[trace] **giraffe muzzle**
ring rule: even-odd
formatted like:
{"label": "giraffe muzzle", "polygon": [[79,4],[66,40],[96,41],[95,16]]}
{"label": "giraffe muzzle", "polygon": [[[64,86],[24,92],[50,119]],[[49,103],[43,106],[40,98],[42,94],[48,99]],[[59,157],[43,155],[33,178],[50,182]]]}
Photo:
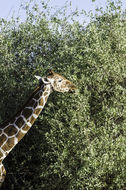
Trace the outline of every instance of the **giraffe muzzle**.
{"label": "giraffe muzzle", "polygon": [[75,93],[77,89],[76,89],[75,85],[72,89],[71,87],[69,91],[71,93]]}

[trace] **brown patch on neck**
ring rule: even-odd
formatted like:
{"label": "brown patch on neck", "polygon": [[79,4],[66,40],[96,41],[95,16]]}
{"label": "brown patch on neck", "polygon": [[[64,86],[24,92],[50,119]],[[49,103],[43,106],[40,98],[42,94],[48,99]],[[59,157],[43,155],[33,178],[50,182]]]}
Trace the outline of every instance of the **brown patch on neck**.
{"label": "brown patch on neck", "polygon": [[35,123],[35,118],[32,116],[29,121],[33,126],[34,121]]}
{"label": "brown patch on neck", "polygon": [[2,136],[0,138],[0,148],[1,146],[7,139],[7,138],[3,133]]}
{"label": "brown patch on neck", "polygon": [[16,134],[16,138],[18,139],[18,142],[23,138],[25,134],[20,131],[19,131],[17,135]]}
{"label": "brown patch on neck", "polygon": [[23,109],[22,114],[26,120],[32,115],[33,110],[28,108],[24,108],[24,111]]}
{"label": "brown patch on neck", "polygon": [[39,109],[38,107],[36,110],[35,108],[34,114],[39,115],[41,111],[40,107]]}
{"label": "brown patch on neck", "polygon": [[10,125],[5,129],[4,130],[4,134],[5,132],[7,136],[12,136],[16,134],[17,133],[17,129],[12,125]]}
{"label": "brown patch on neck", "polygon": [[[0,150],[0,158],[3,157],[3,154]],[[1,158],[0,163],[2,160]]]}
{"label": "brown patch on neck", "polygon": [[15,124],[20,128],[22,127],[25,122],[21,116],[16,120]]}
{"label": "brown patch on neck", "polygon": [[11,137],[13,138],[9,138],[3,147],[2,146],[3,151],[8,151],[15,145],[14,140],[15,142],[15,137]]}
{"label": "brown patch on neck", "polygon": [[26,123],[22,129],[25,131],[28,131],[30,128]]}

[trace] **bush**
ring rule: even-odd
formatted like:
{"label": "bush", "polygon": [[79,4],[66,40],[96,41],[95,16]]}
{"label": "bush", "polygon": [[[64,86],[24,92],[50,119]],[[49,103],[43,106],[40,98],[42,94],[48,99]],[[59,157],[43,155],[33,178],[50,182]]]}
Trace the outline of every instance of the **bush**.
{"label": "bush", "polygon": [[20,190],[26,189],[31,190],[78,190],[95,189],[99,190],[104,189],[121,190],[126,188],[126,175],[125,171],[126,167],[126,152],[125,148],[126,142],[126,101],[125,97],[126,93],[126,66],[125,62],[126,54],[126,31],[125,19],[118,4],[113,1],[110,1],[105,11],[99,12],[90,18],[90,22],[86,27],[75,20],[73,15],[71,15],[72,21],[70,22],[66,15],[59,18],[58,15],[52,16],[47,5],[42,1],[42,10],[39,10],[36,4],[25,7],[27,19],[22,23],[12,18],[11,21],[1,20],[0,47],[0,53],[1,57],[0,64],[0,94],[1,98],[0,107],[0,120],[1,122],[12,116],[23,104],[29,96],[36,84],[34,74],[45,75],[50,66],[57,72],[61,73],[77,85],[78,89],[77,94],[62,94],[54,92],[50,97],[46,106],[42,113],[37,120],[33,127],[25,137],[8,156],[4,162],[7,172],[5,183],[3,188],[11,190],[17,189]]}

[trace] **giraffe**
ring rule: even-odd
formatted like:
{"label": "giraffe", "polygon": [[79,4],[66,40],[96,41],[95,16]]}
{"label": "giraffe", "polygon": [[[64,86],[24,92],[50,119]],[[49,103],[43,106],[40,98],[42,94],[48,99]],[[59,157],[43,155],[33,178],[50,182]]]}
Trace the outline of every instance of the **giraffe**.
{"label": "giraffe", "polygon": [[32,94],[26,103],[21,110],[17,112],[15,116],[9,121],[5,123],[0,126],[0,188],[5,179],[6,173],[6,171],[2,162],[9,153],[24,136],[29,130],[41,112],[45,105],[50,94],[54,91],[63,92],[61,93],[68,92],[75,92],[76,88],[74,84],[61,75],[58,74],[51,70],[47,76],[46,77],[34,76],[39,80],[39,84],[38,87],[34,90]]}

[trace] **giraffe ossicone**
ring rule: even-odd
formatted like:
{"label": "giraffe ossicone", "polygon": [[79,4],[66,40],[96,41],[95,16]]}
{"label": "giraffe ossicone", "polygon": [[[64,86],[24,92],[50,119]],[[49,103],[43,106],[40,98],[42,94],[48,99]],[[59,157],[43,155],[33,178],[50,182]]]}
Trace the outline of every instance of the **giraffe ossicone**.
{"label": "giraffe ossicone", "polygon": [[63,92],[61,93],[68,92],[75,92],[76,88],[74,84],[70,81],[61,75],[58,74],[51,70],[47,76],[46,77],[34,76],[40,81],[38,87],[34,90],[32,94],[26,103],[18,113],[9,121],[4,124],[0,125],[0,188],[6,176],[6,171],[2,163],[5,158],[9,153],[24,136],[32,126],[35,121],[38,117],[45,105],[50,94],[54,91]]}

